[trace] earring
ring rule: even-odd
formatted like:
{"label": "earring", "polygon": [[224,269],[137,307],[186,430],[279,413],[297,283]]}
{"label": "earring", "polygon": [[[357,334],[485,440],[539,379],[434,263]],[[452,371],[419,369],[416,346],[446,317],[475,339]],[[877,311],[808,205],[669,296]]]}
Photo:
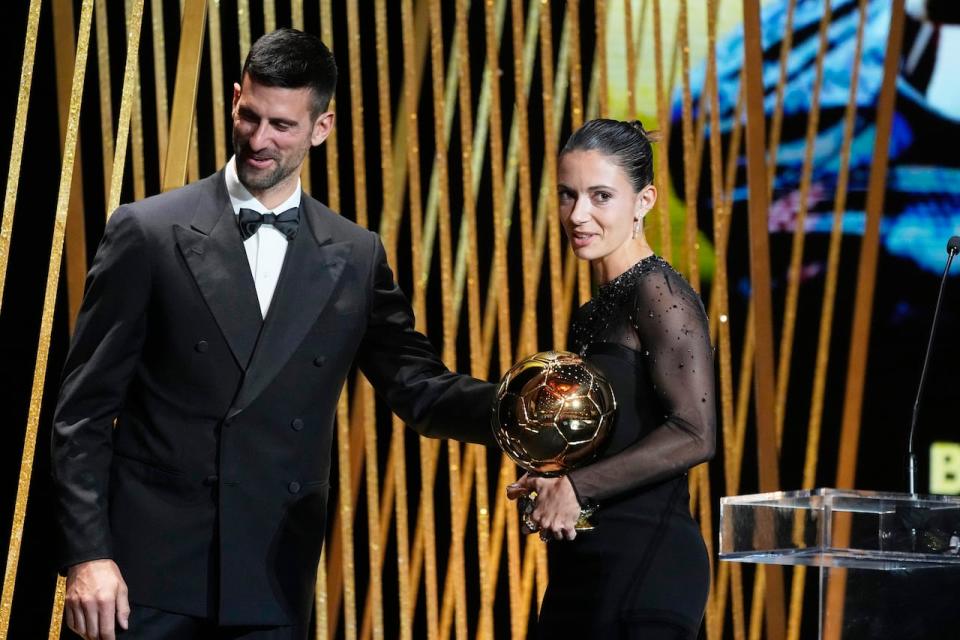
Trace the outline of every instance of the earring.
{"label": "earring", "polygon": [[641,220],[638,216],[635,220],[633,227],[633,231],[632,238],[636,239],[640,232],[641,228]]}

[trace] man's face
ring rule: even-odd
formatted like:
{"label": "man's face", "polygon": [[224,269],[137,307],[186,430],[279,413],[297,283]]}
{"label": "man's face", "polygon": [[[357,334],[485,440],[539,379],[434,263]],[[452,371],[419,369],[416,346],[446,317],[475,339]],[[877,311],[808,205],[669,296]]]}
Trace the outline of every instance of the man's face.
{"label": "man's face", "polygon": [[287,88],[263,86],[245,75],[242,86],[234,83],[233,108],[233,141],[238,176],[242,184],[256,196],[276,190],[282,190],[294,181],[310,148],[321,144],[332,128],[334,118],[331,112],[322,113],[313,119],[311,112],[313,101],[312,89],[307,88]]}

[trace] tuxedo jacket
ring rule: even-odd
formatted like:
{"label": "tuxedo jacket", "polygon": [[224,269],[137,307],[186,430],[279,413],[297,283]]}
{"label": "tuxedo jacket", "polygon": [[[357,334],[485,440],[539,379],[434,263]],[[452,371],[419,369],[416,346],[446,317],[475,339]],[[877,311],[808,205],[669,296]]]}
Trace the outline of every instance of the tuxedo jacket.
{"label": "tuxedo jacket", "polygon": [[64,539],[62,567],[93,559],[112,558],[118,563],[134,603],[184,614],[215,618],[222,624],[265,625],[303,624],[309,619],[319,557],[325,533],[336,404],[350,367],[356,362],[395,413],[422,434],[490,444],[489,412],[494,386],[447,370],[424,335],[415,332],[411,307],[394,281],[378,237],[303,194],[299,233],[291,240],[267,317],[262,319],[255,287],[222,172],[193,184],[119,208],[110,219],[87,280],[85,296],[65,366],[52,436],[53,475],[58,521]]}

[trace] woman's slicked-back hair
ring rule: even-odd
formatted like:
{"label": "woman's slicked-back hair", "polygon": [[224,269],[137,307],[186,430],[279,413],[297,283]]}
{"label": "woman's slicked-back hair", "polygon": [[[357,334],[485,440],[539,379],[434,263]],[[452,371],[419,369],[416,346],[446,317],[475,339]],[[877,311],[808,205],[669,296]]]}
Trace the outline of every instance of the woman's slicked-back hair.
{"label": "woman's slicked-back hair", "polygon": [[335,90],[337,75],[337,68],[333,55],[318,37],[294,29],[282,28],[262,36],[253,44],[244,63],[242,76],[249,75],[252,80],[264,86],[289,88],[310,88],[314,96],[312,116],[316,116],[327,108]]}
{"label": "woman's slicked-back hair", "polygon": [[561,156],[572,151],[596,151],[611,159],[624,170],[635,191],[638,192],[653,182],[653,160],[651,143],[657,140],[656,132],[647,132],[639,120],[627,122],[609,119],[595,119],[587,122],[572,134],[561,152]]}

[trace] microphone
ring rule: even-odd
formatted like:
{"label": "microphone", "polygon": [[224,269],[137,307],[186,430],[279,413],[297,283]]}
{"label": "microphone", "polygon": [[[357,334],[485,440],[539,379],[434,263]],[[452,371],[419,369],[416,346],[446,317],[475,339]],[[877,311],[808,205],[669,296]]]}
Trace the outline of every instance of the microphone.
{"label": "microphone", "polygon": [[960,252],[960,236],[952,236],[948,241],[946,249],[948,255],[940,286],[928,342],[915,401],[914,403],[908,441],[908,486],[910,495],[916,495],[916,484],[917,458],[914,450],[915,434],[921,400],[924,387],[931,353],[935,338],[946,281],[953,258]]}

